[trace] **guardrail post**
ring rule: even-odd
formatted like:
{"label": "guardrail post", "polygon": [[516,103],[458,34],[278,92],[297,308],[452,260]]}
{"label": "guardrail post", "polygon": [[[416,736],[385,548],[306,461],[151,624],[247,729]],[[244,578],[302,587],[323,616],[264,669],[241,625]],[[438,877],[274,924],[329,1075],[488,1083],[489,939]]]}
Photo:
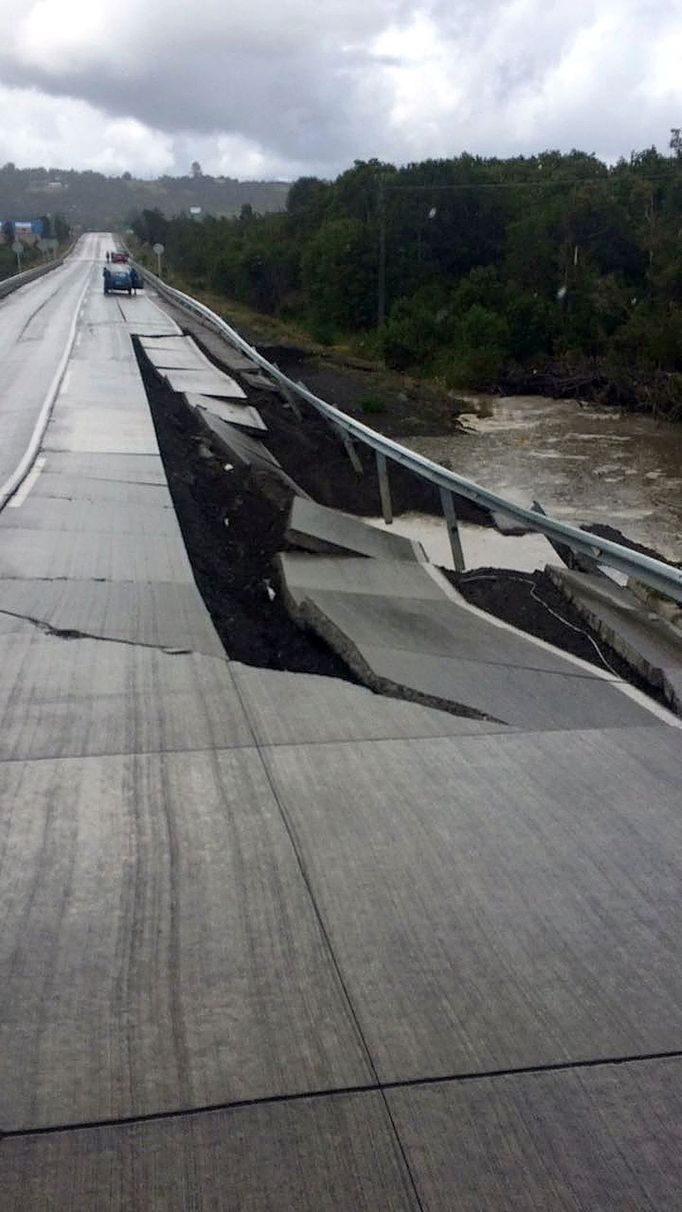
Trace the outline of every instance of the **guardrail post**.
{"label": "guardrail post", "polygon": [[284,396],[287,403],[298,421],[301,422],[303,418],[302,416],[302,412],[294,394],[294,393],[285,388],[281,383],[277,382],[277,388]]}
{"label": "guardrail post", "polygon": [[397,462],[425,480],[437,485],[441,490],[441,501],[447,524],[455,565],[462,570],[464,562],[452,494],[472,501],[493,513],[499,512],[519,521],[525,526],[544,535],[552,542],[564,544],[573,551],[637,579],[677,602],[682,602],[682,568],[643,554],[628,547],[600,537],[512,502],[404,447],[330,405],[302,385],[289,380],[233,330],[228,324],[202,304],[158,279],[150,270],[146,275],[161,293],[192,312],[207,317],[207,322],[267,374],[300,392],[303,399],[325,417],[337,431],[356,473],[362,473],[362,465],[351,438]]}
{"label": "guardrail post", "polygon": [[383,519],[386,525],[391,525],[393,522],[393,516],[390,486],[387,468],[386,458],[383,453],[376,451],[375,453],[378,476],[380,495]]}
{"label": "guardrail post", "polygon": [[[294,413],[298,421],[302,421],[302,413],[298,403],[293,392],[289,389],[277,378],[273,377],[272,381],[279,393],[283,396],[287,403]],[[272,366],[279,372],[279,365],[273,361]]]}
{"label": "guardrail post", "polygon": [[357,475],[361,475],[365,473],[360,459],[355,448],[353,441],[343,428],[335,424],[334,427],[343,444],[352,466]]}
{"label": "guardrail post", "polygon": [[[577,552],[550,535],[545,535],[546,540],[559,558],[569,569],[574,569],[592,575],[605,576],[597,561],[598,549],[594,548],[592,554],[585,552]],[[538,513],[543,517],[547,516],[546,512],[538,500],[532,499],[532,511]]]}
{"label": "guardrail post", "polygon": [[461,572],[465,571],[465,561],[459,533],[457,517],[452,492],[440,486],[439,492],[450,541],[454,567],[456,571]]}

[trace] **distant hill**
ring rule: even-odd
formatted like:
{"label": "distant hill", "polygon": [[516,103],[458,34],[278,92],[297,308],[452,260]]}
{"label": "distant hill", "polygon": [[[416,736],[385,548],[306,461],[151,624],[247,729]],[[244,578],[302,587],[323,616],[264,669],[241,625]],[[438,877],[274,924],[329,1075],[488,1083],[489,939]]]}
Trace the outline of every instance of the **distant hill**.
{"label": "distant hill", "polygon": [[18,169],[11,162],[0,169],[0,217],[21,219],[61,213],[73,228],[108,230],[123,227],[133,213],[144,208],[158,208],[169,218],[189,211],[192,206],[201,207],[203,212],[219,216],[238,215],[243,204],[249,204],[254,212],[263,214],[284,209],[290,186],[287,182],[247,181],[203,175],[180,177],[165,176],[152,180],[137,179],[127,174],[117,177],[109,177],[97,172],[38,168]]}

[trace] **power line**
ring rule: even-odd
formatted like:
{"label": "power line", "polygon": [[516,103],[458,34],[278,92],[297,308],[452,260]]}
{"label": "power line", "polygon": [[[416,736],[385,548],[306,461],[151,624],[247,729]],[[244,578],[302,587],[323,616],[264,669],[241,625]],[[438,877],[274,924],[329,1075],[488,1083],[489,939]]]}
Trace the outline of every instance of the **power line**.
{"label": "power line", "polygon": [[650,175],[646,176],[632,172],[631,175],[565,179],[554,178],[549,180],[494,182],[457,183],[442,185],[384,183],[384,190],[400,191],[431,192],[482,189],[515,189],[526,188],[530,189],[560,187],[574,187],[584,184],[599,184],[630,183],[637,180],[646,183],[657,181],[665,181],[677,185],[682,184],[682,172],[677,179],[669,174]]}

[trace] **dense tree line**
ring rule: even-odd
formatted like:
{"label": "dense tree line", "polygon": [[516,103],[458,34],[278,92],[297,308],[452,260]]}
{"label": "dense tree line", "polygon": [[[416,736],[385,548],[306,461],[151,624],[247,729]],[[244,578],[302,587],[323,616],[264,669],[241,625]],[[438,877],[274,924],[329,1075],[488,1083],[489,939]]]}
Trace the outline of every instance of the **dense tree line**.
{"label": "dense tree line", "polygon": [[533,371],[551,364],[595,364],[640,372],[682,372],[682,139],[674,132],[669,156],[650,148],[610,167],[589,154],[549,152],[503,160],[464,155],[452,160],[430,160],[400,168],[376,161],[358,162],[332,182],[303,177],[291,187],[284,214],[257,215],[246,205],[237,219],[166,219],[153,209],[137,217],[134,227],[142,241],[165,243],[169,267],[189,280],[265,312],[298,318],[323,342],[350,336],[361,346],[381,355],[391,367],[439,376],[451,384],[492,384],[509,365]]}
{"label": "dense tree line", "polygon": [[[18,271],[17,259],[12,247],[17,239],[13,219],[3,219],[0,228],[0,280],[15,275]],[[62,249],[68,245],[71,239],[71,232],[68,224],[64,217],[58,214],[53,216],[47,215],[37,216],[41,220],[43,238],[57,239]],[[35,242],[18,240],[23,244],[23,252],[21,256],[21,270],[28,270],[44,263],[45,255]]]}
{"label": "dense tree line", "polygon": [[9,162],[0,167],[0,217],[29,218],[46,211],[63,213],[72,227],[94,230],[118,230],[125,227],[131,214],[144,208],[159,207],[165,214],[176,214],[195,205],[218,215],[238,215],[243,204],[251,204],[263,213],[284,208],[289,185],[282,182],[243,182],[227,177],[213,177],[202,172],[198,162],[193,163],[190,176],[164,176],[150,180],[134,178],[129,171],[115,177],[98,172],[39,167],[22,169]]}

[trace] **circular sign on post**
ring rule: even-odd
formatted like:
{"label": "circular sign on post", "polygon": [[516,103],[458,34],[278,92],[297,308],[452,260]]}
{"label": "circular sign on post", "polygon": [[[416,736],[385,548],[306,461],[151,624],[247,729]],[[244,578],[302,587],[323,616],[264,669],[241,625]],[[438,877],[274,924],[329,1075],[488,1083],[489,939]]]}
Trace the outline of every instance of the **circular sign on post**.
{"label": "circular sign on post", "polygon": [[161,276],[161,257],[165,250],[163,243],[158,242],[153,245],[153,250],[156,256],[157,266],[157,273],[160,278]]}
{"label": "circular sign on post", "polygon": [[24,252],[24,248],[23,244],[19,241],[15,240],[12,246],[12,250],[17,256],[21,256]]}

